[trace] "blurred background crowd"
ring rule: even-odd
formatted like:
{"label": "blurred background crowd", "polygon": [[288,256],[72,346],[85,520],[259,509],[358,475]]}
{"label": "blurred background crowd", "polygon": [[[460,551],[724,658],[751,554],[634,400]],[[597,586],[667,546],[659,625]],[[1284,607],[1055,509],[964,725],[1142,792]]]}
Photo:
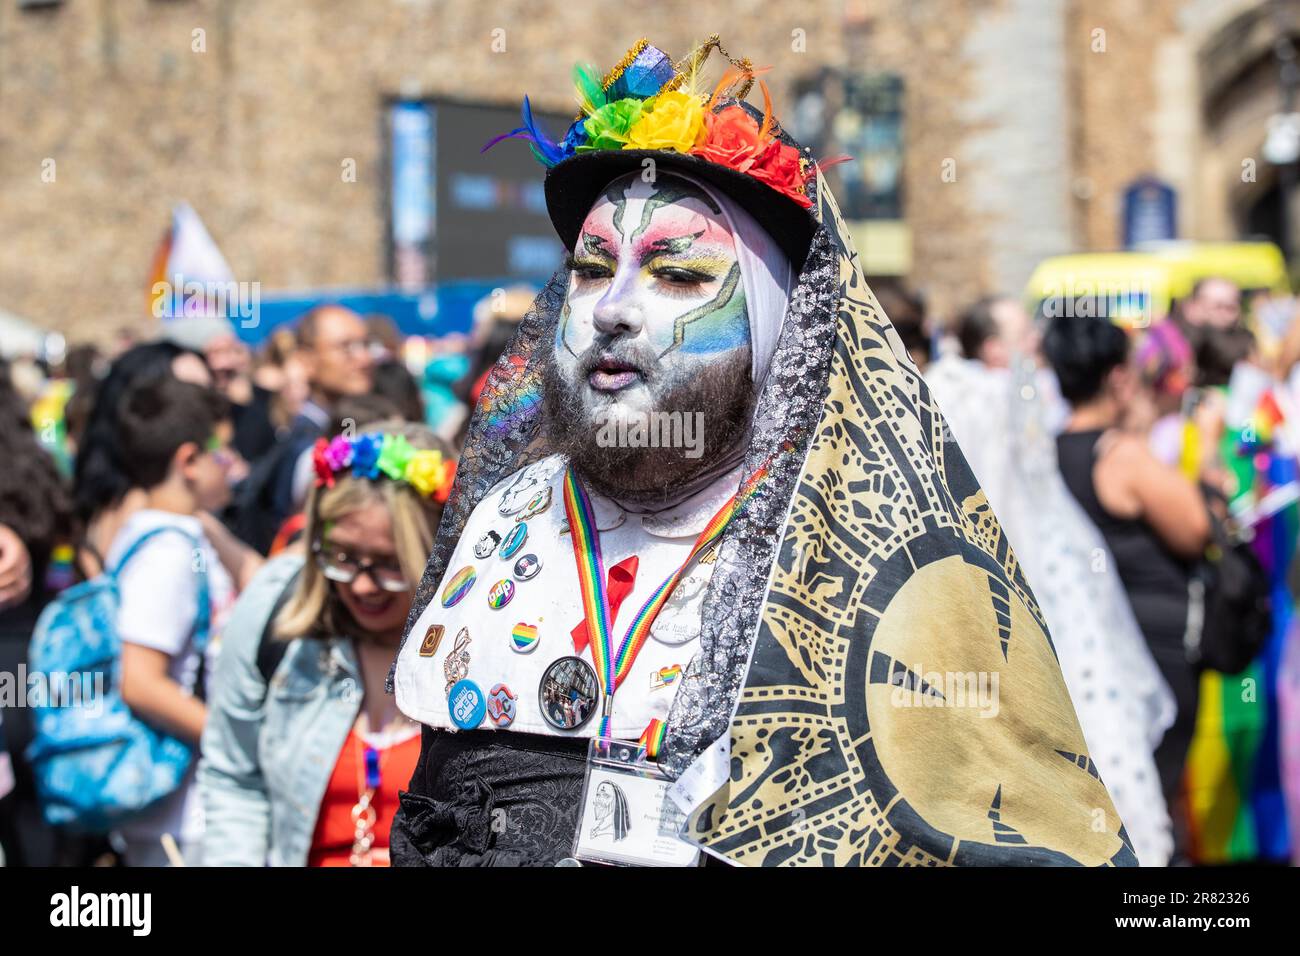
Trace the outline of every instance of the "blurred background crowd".
{"label": "blurred background crowd", "polygon": [[[231,676],[193,633],[280,613],[279,594],[249,586],[267,557],[310,553],[327,600],[289,603],[286,634],[341,630],[332,608],[365,633],[339,665],[357,681],[355,749],[328,753],[317,804],[304,810],[268,767],[241,770],[225,723],[207,777],[190,769],[165,811],[134,832],[86,837],[42,806],[29,753],[37,728],[19,693],[0,696],[0,840],[6,863],[183,862],[204,839],[192,792],[252,778],[272,819],[270,843],[239,844],[238,828],[221,830],[228,862],[354,863],[381,850],[413,738],[381,686],[420,568],[396,525],[413,523],[427,542],[485,378],[563,253],[546,216],[539,171],[523,149],[479,147],[515,124],[522,92],[554,132],[572,118],[563,62],[612,62],[634,37],[594,35],[584,4],[469,4],[416,0],[359,10],[350,4],[15,0],[0,5],[0,352],[0,674],[21,674],[39,615],[57,595],[116,566],[141,533],[174,524],[208,555],[210,595],[170,601],[167,568],[187,555],[158,546],[123,592],[125,647],[126,703],[208,754],[203,698],[211,702],[260,670]],[[1145,865],[1300,862],[1300,623],[1294,614],[1300,491],[1300,239],[1300,5],[1282,0],[840,0],[710,3],[630,3],[631,31],[675,52],[712,31],[772,70],[780,113],[817,155],[850,155],[827,172],[876,295],[929,385],[1007,532],[1048,622],[1090,747]],[[319,440],[365,436],[439,456],[449,470],[421,483],[420,511],[324,485]],[[314,747],[305,686],[299,716],[291,743]],[[380,808],[364,834],[350,810]]]}

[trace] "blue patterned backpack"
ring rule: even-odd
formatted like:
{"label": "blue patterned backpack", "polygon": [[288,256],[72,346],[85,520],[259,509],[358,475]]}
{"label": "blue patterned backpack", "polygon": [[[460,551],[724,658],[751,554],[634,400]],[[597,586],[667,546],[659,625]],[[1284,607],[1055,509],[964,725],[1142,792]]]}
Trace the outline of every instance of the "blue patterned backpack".
{"label": "blue patterned backpack", "polygon": [[[183,535],[197,550],[200,541],[177,527],[151,528],[131,543],[114,567],[61,593],[41,614],[32,637],[28,672],[43,674],[51,687],[76,684],[95,687],[100,696],[63,707],[50,693],[42,706],[34,707],[34,739],[27,750],[46,822],[81,833],[106,833],[181,787],[194,753],[190,744],[148,726],[128,708],[120,693],[121,641],[116,627],[120,602],[118,575],[147,539],[165,531]],[[209,636],[211,612],[206,571],[199,568],[194,644],[202,663]],[[197,687],[201,688],[204,669],[201,663]]]}

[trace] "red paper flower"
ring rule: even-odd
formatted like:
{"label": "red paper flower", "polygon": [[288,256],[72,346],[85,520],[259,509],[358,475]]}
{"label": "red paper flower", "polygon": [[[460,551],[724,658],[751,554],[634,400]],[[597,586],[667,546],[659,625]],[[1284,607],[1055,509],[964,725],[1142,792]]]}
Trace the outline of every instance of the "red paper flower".
{"label": "red paper flower", "polygon": [[334,484],[334,471],[326,456],[326,451],[329,446],[329,441],[323,437],[318,438],[313,448],[312,460],[315,473],[315,486],[333,488]]}
{"label": "red paper flower", "polygon": [[801,167],[799,150],[774,138],[765,148],[748,170],[748,174],[786,195],[805,208],[811,207],[812,202],[805,192],[805,178]]}
{"label": "red paper flower", "polygon": [[759,127],[754,118],[739,106],[730,106],[718,112],[705,112],[705,142],[692,150],[693,154],[739,172],[748,172],[762,151],[764,145],[758,139]]}
{"label": "red paper flower", "polygon": [[449,497],[457,467],[456,459],[448,458],[444,465],[443,480],[441,485],[433,497],[440,503],[445,504]]}

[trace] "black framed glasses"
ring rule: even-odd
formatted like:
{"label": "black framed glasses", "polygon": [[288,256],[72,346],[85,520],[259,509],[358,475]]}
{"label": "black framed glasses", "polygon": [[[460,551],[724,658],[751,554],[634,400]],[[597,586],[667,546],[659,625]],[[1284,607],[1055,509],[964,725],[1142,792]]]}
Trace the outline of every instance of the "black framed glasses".
{"label": "black framed glasses", "polygon": [[316,562],[322,573],[328,580],[343,584],[351,584],[361,573],[367,573],[378,588],[395,593],[407,591],[410,586],[396,558],[376,560],[370,557],[359,557],[339,547],[324,544],[318,541],[312,547]]}

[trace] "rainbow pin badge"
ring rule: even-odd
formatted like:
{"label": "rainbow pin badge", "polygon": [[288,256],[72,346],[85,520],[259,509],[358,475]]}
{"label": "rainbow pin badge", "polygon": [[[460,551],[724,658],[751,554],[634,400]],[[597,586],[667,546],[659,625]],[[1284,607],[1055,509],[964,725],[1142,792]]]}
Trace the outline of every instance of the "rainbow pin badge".
{"label": "rainbow pin badge", "polygon": [[446,608],[452,607],[465,597],[474,585],[476,578],[476,573],[473,567],[467,566],[455,573],[447,583],[442,593],[442,605]]}
{"label": "rainbow pin badge", "polygon": [[511,645],[514,651],[521,653],[528,653],[535,649],[539,641],[538,626],[520,622],[513,627],[511,634]]}
{"label": "rainbow pin badge", "polygon": [[521,514],[517,515],[515,521],[521,522],[544,512],[549,508],[552,498],[552,488],[548,485],[533,495],[528,501]]}
{"label": "rainbow pin badge", "polygon": [[513,581],[507,578],[496,582],[489,591],[488,596],[489,606],[494,609],[500,609],[510,602],[515,592],[515,585]]}
{"label": "rainbow pin badge", "polygon": [[657,690],[675,684],[682,673],[682,665],[670,665],[651,672],[650,679],[650,690]]}

